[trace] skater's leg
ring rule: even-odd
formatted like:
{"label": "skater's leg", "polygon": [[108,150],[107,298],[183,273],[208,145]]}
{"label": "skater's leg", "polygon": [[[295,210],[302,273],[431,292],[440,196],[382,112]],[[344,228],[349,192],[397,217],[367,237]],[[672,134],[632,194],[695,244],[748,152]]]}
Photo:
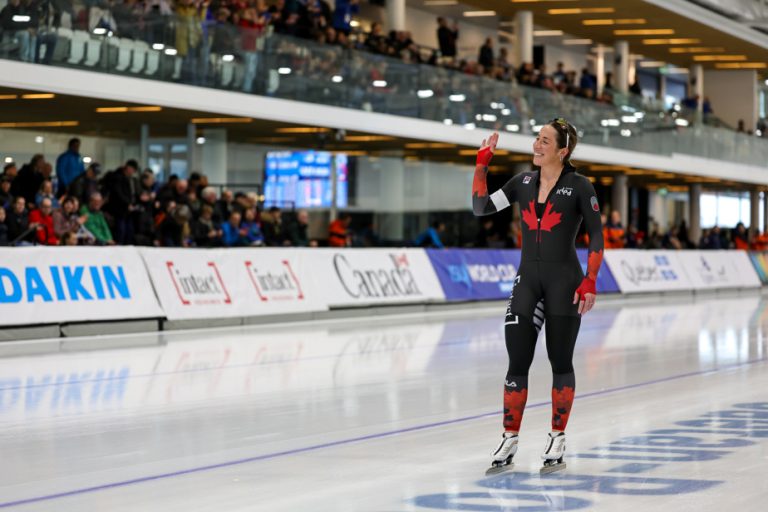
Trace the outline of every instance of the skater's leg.
{"label": "skater's leg", "polygon": [[548,354],[553,373],[552,398],[552,431],[564,431],[567,425],[574,398],[575,388],[575,376],[572,362],[575,344],[579,329],[581,320],[579,316],[563,316],[547,315],[546,324],[546,342]]}
{"label": "skater's leg", "polygon": [[519,432],[528,393],[528,374],[534,355],[538,331],[532,320],[521,315],[514,315],[514,322],[508,322],[505,326],[505,334],[509,363],[504,386],[504,409],[503,424],[505,432]]}

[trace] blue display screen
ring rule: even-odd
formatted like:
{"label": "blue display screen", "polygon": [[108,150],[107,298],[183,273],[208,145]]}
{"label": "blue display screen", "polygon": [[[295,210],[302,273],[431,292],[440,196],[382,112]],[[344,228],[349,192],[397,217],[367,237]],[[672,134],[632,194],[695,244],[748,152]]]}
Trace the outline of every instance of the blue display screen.
{"label": "blue display screen", "polygon": [[265,206],[293,206],[297,208],[318,207],[331,207],[331,158],[335,157],[337,176],[337,206],[346,208],[348,201],[348,160],[347,155],[309,150],[311,151],[294,151],[268,152],[266,158],[264,190]]}

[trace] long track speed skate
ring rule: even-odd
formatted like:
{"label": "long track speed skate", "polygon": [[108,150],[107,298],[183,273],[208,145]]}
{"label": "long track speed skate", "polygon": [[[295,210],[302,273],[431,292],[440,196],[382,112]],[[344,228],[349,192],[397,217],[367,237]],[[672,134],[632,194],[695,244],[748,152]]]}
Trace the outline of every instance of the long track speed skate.
{"label": "long track speed skate", "polygon": [[540,474],[547,474],[561,470],[566,468],[566,464],[563,459],[565,448],[565,436],[564,432],[552,432],[548,435],[544,453],[541,455],[544,460],[543,466],[540,471]]}
{"label": "long track speed skate", "polygon": [[492,453],[492,460],[491,465],[486,471],[486,476],[495,475],[514,468],[513,458],[517,450],[518,444],[518,434],[504,433],[501,441],[497,448]]}

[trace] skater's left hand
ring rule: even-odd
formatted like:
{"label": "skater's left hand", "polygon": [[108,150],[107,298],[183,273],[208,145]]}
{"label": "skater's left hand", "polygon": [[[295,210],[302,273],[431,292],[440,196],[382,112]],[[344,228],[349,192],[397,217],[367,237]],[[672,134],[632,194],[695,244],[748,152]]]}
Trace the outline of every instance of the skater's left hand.
{"label": "skater's left hand", "polygon": [[578,304],[578,313],[582,315],[590,311],[594,306],[596,298],[596,283],[588,277],[585,277],[580,285],[575,292],[574,297],[573,304]]}

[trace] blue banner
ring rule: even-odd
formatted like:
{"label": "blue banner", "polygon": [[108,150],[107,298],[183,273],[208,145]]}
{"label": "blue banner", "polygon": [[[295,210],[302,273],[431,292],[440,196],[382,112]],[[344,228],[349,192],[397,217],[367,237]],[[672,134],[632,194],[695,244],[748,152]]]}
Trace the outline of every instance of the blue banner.
{"label": "blue banner", "polygon": [[[511,249],[507,250],[479,249],[427,249],[427,253],[443,288],[447,301],[464,301],[505,299],[509,296],[520,262],[521,250]],[[619,288],[608,266],[602,264],[596,285],[598,293],[619,293]],[[583,270],[586,271],[587,259],[587,249],[579,249],[577,253]]]}
{"label": "blue banner", "polygon": [[520,250],[450,249],[446,250],[434,249],[428,249],[427,253],[440,281],[447,301],[462,301],[504,299],[508,297],[513,285],[520,259]]}

